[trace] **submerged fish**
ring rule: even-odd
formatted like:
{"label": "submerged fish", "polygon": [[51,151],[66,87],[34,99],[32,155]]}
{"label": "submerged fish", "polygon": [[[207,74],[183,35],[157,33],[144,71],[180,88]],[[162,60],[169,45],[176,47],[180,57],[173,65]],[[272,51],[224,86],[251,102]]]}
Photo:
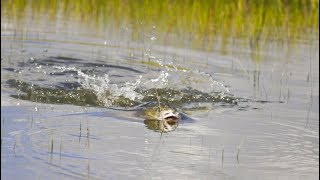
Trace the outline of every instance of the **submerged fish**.
{"label": "submerged fish", "polygon": [[174,130],[177,128],[182,116],[181,112],[178,112],[176,109],[164,104],[152,103],[148,103],[138,107],[136,112],[136,116],[141,117],[144,119],[144,123],[148,129],[150,129],[159,132],[169,132]]}
{"label": "submerged fish", "polygon": [[156,106],[154,106],[148,107],[143,110],[143,116],[145,119],[144,123],[145,123],[148,128],[157,131],[163,132],[167,132],[175,130],[178,126],[179,121],[181,120],[181,116],[180,113],[175,110],[175,109],[168,106],[160,105]]}
{"label": "submerged fish", "polygon": [[162,121],[164,120],[170,122],[178,122],[181,118],[180,114],[174,109],[167,106],[154,106],[152,107],[151,107],[144,109],[144,115],[146,119],[153,120],[157,120]]}

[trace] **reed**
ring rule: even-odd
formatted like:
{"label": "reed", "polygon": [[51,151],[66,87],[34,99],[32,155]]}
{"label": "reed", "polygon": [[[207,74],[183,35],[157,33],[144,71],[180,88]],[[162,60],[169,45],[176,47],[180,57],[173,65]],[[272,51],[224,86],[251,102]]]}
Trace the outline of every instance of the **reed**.
{"label": "reed", "polygon": [[[160,103],[161,105],[160,98],[160,97],[158,93],[158,89],[156,89],[156,96],[158,104],[158,111],[160,115],[161,110],[161,106]],[[162,116],[161,115],[162,121],[161,119],[162,126],[160,134],[160,141],[162,138],[163,134],[165,125],[164,124],[164,120]]]}
{"label": "reed", "polygon": [[54,142],[53,140],[54,136],[53,138],[54,134],[53,129],[50,129],[50,134],[48,136],[49,140],[48,138],[49,142],[48,140],[48,153],[50,153],[50,160],[49,158],[50,165],[52,163],[54,146]]}
{"label": "reed", "polygon": [[237,163],[239,164],[240,163],[239,160],[239,155],[241,147],[243,143],[245,137],[244,138],[243,136],[240,144],[237,148],[237,154],[236,159],[237,157]]}
{"label": "reed", "polygon": [[16,149],[17,144],[16,140],[17,142],[16,138],[17,140],[16,134],[14,138],[14,142],[13,149],[14,157],[16,157]]}
{"label": "reed", "polygon": [[[307,78],[307,83],[309,84],[310,82],[310,101],[307,112],[307,118],[305,126],[306,129],[307,127],[309,122],[309,118],[312,105],[313,97],[313,83],[312,66],[312,60],[311,62],[312,56],[311,50],[312,48],[312,44],[310,41],[309,50],[309,70]],[[310,80],[312,81],[309,81]]]}
{"label": "reed", "polygon": [[82,135],[82,125],[80,120],[79,129],[79,143],[80,143]]}
{"label": "reed", "polygon": [[222,146],[222,151],[221,160],[222,164],[220,165],[222,165],[222,169],[223,169],[224,161],[224,146]]}
{"label": "reed", "polygon": [[89,151],[90,145],[90,136],[89,123],[88,119],[87,118],[87,129],[86,127],[87,134],[86,132],[87,137],[86,135],[87,141],[87,147]]}
{"label": "reed", "polygon": [[59,166],[61,164],[61,160],[62,146],[62,135],[60,141],[59,155]]}

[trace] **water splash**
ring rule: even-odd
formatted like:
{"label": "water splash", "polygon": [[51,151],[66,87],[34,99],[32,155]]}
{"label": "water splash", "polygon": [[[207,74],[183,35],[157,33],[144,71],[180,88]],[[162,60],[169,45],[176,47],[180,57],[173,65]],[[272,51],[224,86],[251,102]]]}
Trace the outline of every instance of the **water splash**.
{"label": "water splash", "polygon": [[152,72],[148,74],[139,75],[139,76],[132,80],[127,80],[124,82],[112,82],[108,74],[100,75],[101,76],[95,74],[90,75],[75,67],[53,66],[53,68],[58,69],[63,72],[70,72],[72,71],[77,72],[79,84],[81,84],[81,88],[92,91],[97,97],[98,101],[103,104],[103,106],[109,107],[117,105],[132,105],[155,100],[155,89],[157,89],[161,94],[163,101],[177,104],[181,103],[204,102],[230,101],[228,98],[224,99],[226,94],[231,96],[229,89],[222,83],[214,80],[213,76],[204,72],[182,68],[172,62],[168,63],[164,63],[161,59],[151,55],[151,50],[147,55],[156,61],[162,69],[161,71],[156,73]]}
{"label": "water splash", "polygon": [[[22,65],[28,67],[29,71],[38,70],[44,70],[48,73],[41,77],[45,79],[50,78],[50,84],[46,84],[43,80],[38,83],[42,85],[37,85],[37,79],[31,83],[25,82],[21,80],[12,79],[7,81],[10,87],[13,87],[20,91],[18,95],[12,95],[12,97],[33,101],[47,103],[70,104],[85,106],[122,107],[130,107],[149,102],[157,101],[157,94],[161,97],[161,102],[168,103],[177,107],[189,106],[191,104],[200,104],[217,103],[221,102],[229,104],[236,104],[237,100],[230,92],[228,88],[222,83],[214,79],[212,75],[201,71],[188,69],[172,62],[167,63],[151,54],[151,49],[147,54],[149,59],[149,63],[142,63],[136,68],[126,66],[92,63],[82,63],[82,59],[63,57],[51,57],[47,59],[35,60]],[[150,69],[150,66],[156,66],[158,69]],[[52,85],[53,81],[57,85]]]}
{"label": "water splash", "polygon": [[[153,59],[158,65],[164,69],[160,73],[159,78],[151,79],[151,83],[147,82],[144,84],[161,83],[156,86],[163,87],[181,89],[189,88],[201,91],[207,93],[214,94],[221,93],[219,95],[230,94],[230,90],[223,83],[216,80],[214,78],[211,74],[197,70],[194,70],[181,67],[179,65],[175,65],[172,61],[168,63],[164,63],[161,58],[157,58],[150,53],[152,52],[148,52],[147,54],[149,59]],[[155,88],[150,86],[149,86],[149,88]]]}
{"label": "water splash", "polygon": [[88,89],[93,91],[96,95],[99,101],[100,101],[105,105],[103,106],[109,107],[115,104],[115,101],[121,97],[127,98],[128,99],[132,101],[138,101],[142,99],[143,97],[142,95],[134,91],[139,85],[141,82],[142,75],[138,77],[135,82],[127,82],[126,81],[124,85],[119,85],[114,83],[110,83],[110,79],[108,74],[104,74],[104,76],[90,75],[84,73],[80,70],[74,67],[67,67],[55,66],[53,67],[62,71],[76,71],[78,74],[82,79],[79,79],[79,83],[81,84],[84,89]]}

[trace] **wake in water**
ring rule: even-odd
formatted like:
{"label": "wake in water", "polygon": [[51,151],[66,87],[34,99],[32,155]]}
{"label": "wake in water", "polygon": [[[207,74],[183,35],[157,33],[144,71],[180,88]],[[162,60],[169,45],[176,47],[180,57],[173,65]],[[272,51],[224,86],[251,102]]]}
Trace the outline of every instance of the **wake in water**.
{"label": "wake in water", "polygon": [[[201,103],[223,103],[231,105],[235,105],[238,101],[223,84],[217,81],[209,74],[180,67],[172,63],[164,64],[162,60],[154,57],[150,58],[148,62],[143,64],[156,66],[161,69],[156,70],[152,70],[146,73],[130,67],[122,66],[93,64],[83,68],[75,66],[79,64],[70,64],[70,61],[81,62],[81,59],[76,59],[61,57],[50,57],[51,64],[47,65],[49,70],[53,72],[47,74],[56,76],[61,75],[69,81],[64,82],[64,87],[42,87],[34,84],[12,79],[7,81],[10,87],[18,89],[21,93],[11,96],[16,98],[39,102],[48,103],[71,104],[85,106],[114,107],[122,107],[124,108],[136,106],[144,103],[157,101],[157,93],[160,97],[161,102],[169,104],[176,107],[189,107]],[[111,73],[102,73],[105,66],[109,66],[109,72],[116,72],[120,69],[129,70],[135,74],[126,75]],[[29,64],[43,65],[49,61],[43,60],[34,60]],[[100,66],[100,73],[88,70],[88,68],[96,69]],[[64,60],[68,60],[69,66],[62,66]],[[71,82],[74,80],[78,82]]]}
{"label": "wake in water", "polygon": [[79,82],[83,88],[92,91],[96,95],[98,100],[106,107],[124,104],[120,102],[126,101],[131,103],[125,105],[133,105],[143,103],[149,101],[155,101],[157,91],[163,102],[174,104],[180,104],[196,102],[218,102],[235,103],[235,99],[227,96],[231,96],[229,89],[220,82],[214,80],[212,76],[203,72],[183,69],[181,70],[176,66],[171,63],[168,65],[163,64],[159,59],[157,63],[162,67],[166,69],[158,72],[158,77],[152,78],[148,77],[148,75],[140,75],[135,79],[121,84],[119,83],[112,83],[107,73],[102,76],[90,75],[84,73],[80,70],[74,67],[70,68],[58,66],[54,66],[54,68],[64,71],[76,71],[80,77]]}

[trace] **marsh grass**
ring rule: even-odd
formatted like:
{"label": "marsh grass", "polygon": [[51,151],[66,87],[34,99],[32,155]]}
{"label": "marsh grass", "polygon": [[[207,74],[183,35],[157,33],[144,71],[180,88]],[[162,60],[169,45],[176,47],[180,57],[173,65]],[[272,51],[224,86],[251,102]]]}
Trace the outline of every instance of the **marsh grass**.
{"label": "marsh grass", "polygon": [[[160,115],[161,110],[161,106],[160,103],[161,105],[160,98],[160,97],[158,93],[158,89],[156,89],[156,96],[158,104],[158,111]],[[160,140],[161,140],[163,135],[164,129],[165,126],[163,117],[161,115],[162,121],[161,120],[163,129],[161,129]]]}
{"label": "marsh grass", "polygon": [[222,170],[224,166],[224,146],[222,146],[222,152],[221,159],[222,165],[221,163],[222,166]]}
{"label": "marsh grass", "polygon": [[[102,1],[104,0],[81,0],[77,1],[59,0],[12,0],[10,1],[1,1],[1,15],[6,17],[16,23],[18,27],[28,26],[24,19],[30,17],[34,18],[36,22],[48,22],[57,23],[61,18],[67,22],[77,23],[86,28],[93,28],[101,34],[112,33],[119,36],[124,36],[120,29],[124,27],[130,28],[127,35],[131,40],[144,42],[152,36],[157,36],[157,43],[176,46],[182,46],[210,51],[218,45],[224,53],[229,43],[237,39],[245,40],[245,43],[235,43],[236,46],[246,46],[252,49],[254,59],[259,60],[259,51],[269,41],[277,42],[280,48],[284,44],[288,44],[307,39],[318,38],[319,30],[319,0],[294,0],[290,1],[282,0],[202,0],[198,1],[192,0],[178,1],[165,0],[161,1],[153,0],[136,1],[114,0]],[[27,13],[32,13],[29,17]]]}
{"label": "marsh grass", "polygon": [[310,42],[309,49],[309,70],[307,78],[307,84],[311,83],[310,84],[310,101],[307,112],[307,117],[306,121],[305,128],[307,128],[309,122],[309,118],[312,105],[313,93],[313,84],[312,67],[312,49],[311,51],[312,47],[312,42]]}
{"label": "marsh grass", "polygon": [[61,135],[60,142],[59,155],[59,166],[61,164],[61,160],[62,146],[62,137]]}
{"label": "marsh grass", "polygon": [[82,125],[80,120],[79,129],[79,143],[80,143],[82,135]]}
{"label": "marsh grass", "polygon": [[14,143],[13,148],[14,157],[16,157],[16,152],[17,140],[16,139],[17,137],[15,135],[14,139]]}
{"label": "marsh grass", "polygon": [[240,164],[239,159],[240,150],[243,143],[245,137],[242,137],[240,145],[237,147],[237,154],[236,159],[237,157],[237,163]]}
{"label": "marsh grass", "polygon": [[34,119],[33,114],[31,117],[31,128],[32,130]]}
{"label": "marsh grass", "polygon": [[51,140],[51,145],[50,152],[51,156],[50,159],[50,163],[52,161],[53,149],[53,137]]}
{"label": "marsh grass", "polygon": [[50,155],[49,161],[51,165],[52,162],[53,156],[54,145],[53,134],[53,128],[52,130],[51,128],[50,133],[48,136],[49,139],[48,144],[48,152]]}
{"label": "marsh grass", "polygon": [[86,136],[87,134],[86,138],[87,136],[87,147],[89,150],[90,146],[90,133],[89,126],[89,122],[87,119],[87,125],[86,132],[87,130]]}

